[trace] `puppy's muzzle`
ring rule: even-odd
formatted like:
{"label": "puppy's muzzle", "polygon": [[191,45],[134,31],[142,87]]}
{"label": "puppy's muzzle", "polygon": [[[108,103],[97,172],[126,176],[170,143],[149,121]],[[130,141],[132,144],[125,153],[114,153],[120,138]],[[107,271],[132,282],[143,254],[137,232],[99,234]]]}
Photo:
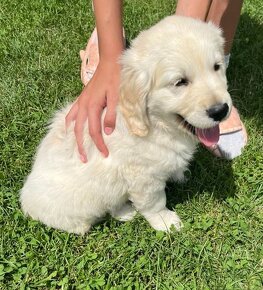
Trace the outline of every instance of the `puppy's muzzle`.
{"label": "puppy's muzzle", "polygon": [[223,103],[225,104],[217,104],[211,107],[207,110],[206,111],[208,116],[214,120],[215,121],[222,121],[227,115],[229,111],[229,107],[227,103]]}

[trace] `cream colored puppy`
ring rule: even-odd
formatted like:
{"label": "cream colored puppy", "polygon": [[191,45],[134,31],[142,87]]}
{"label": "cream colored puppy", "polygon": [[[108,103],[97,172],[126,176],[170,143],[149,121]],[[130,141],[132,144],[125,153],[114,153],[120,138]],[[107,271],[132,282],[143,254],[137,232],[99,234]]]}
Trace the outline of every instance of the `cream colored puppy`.
{"label": "cream colored puppy", "polygon": [[124,53],[121,59],[122,67],[121,96],[117,111],[116,127],[112,135],[103,135],[110,152],[109,158],[103,158],[96,148],[88,134],[88,128],[85,128],[84,145],[88,154],[89,163],[83,164],[79,159],[73,128],[73,124],[66,133],[65,128],[65,117],[70,107],[57,113],[47,135],[39,146],[32,171],[28,177],[21,192],[21,204],[25,213],[49,226],[71,232],[84,234],[94,224],[108,213],[114,217],[123,221],[130,220],[137,211],[144,216],[154,229],[167,231],[173,224],[178,231],[182,224],[176,212],[166,209],[165,182],[171,175],[183,180],[183,174],[192,158],[198,141],[208,145],[217,142],[219,135],[218,123],[229,115],[231,108],[231,99],[227,91],[223,49],[223,40],[220,30],[213,25],[189,18],[170,16],[148,30],[141,33],[133,42],[131,48]]}

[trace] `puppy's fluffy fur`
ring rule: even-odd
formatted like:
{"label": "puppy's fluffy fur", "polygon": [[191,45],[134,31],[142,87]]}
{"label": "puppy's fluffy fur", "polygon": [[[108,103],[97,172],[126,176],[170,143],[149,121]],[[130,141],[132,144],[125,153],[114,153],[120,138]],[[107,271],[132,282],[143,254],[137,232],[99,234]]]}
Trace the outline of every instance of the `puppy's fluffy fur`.
{"label": "puppy's fluffy fur", "polygon": [[57,113],[51,125],[48,133],[39,146],[33,168],[21,192],[21,204],[25,213],[47,225],[67,231],[82,234],[88,231],[93,224],[108,213],[120,220],[130,220],[138,210],[156,230],[168,230],[172,224],[179,230],[182,225],[180,219],[175,211],[171,211],[166,208],[165,182],[171,175],[181,179],[193,155],[198,141],[193,132],[194,128],[205,129],[219,124],[206,114],[208,109],[219,103],[227,103],[231,109],[231,100],[227,90],[223,50],[223,40],[220,30],[211,24],[206,24],[200,21],[177,16],[169,16],[148,30],[141,33],[133,42],[131,48],[124,53],[121,59],[122,68],[121,95],[117,111],[116,128],[112,134],[103,136],[111,154],[105,159],[96,148],[88,134],[88,128],[85,128],[84,144],[88,155],[88,163],[83,164],[79,159],[74,133],[74,124],[65,132],[65,117],[70,107]]}

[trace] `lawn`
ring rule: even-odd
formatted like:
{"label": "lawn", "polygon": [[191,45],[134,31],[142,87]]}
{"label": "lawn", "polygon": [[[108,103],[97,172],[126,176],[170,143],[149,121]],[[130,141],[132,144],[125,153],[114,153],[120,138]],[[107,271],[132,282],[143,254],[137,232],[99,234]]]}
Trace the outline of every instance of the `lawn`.
{"label": "lawn", "polygon": [[[261,0],[249,0],[245,1],[228,71],[229,88],[248,131],[249,143],[242,155],[231,162],[214,157],[201,147],[190,167],[189,181],[184,184],[167,184],[168,207],[176,210],[184,222],[184,228],[180,233],[173,231],[169,234],[154,231],[142,217],[138,216],[131,222],[123,223],[110,219],[94,227],[90,233],[82,237],[48,228],[40,223],[24,217],[19,204],[19,191],[31,167],[33,157],[39,142],[46,132],[46,125],[54,112],[79,94],[82,87],[79,76],[79,50],[83,48],[94,26],[94,21],[90,2],[86,0],[45,0],[2,0],[0,6],[0,152],[1,157],[0,188],[1,221],[0,268],[0,289],[199,289],[263,289],[263,133],[263,5]],[[136,0],[125,0],[124,20],[127,39],[131,40],[141,31],[174,11],[175,1],[163,0],[140,1]]]}

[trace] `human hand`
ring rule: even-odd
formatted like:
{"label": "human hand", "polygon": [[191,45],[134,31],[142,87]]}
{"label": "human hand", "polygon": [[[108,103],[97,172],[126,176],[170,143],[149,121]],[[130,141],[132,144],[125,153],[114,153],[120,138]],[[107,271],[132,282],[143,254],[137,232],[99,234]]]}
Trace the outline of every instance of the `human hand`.
{"label": "human hand", "polygon": [[104,132],[108,135],[112,133],[115,127],[116,115],[116,107],[119,96],[120,70],[120,65],[116,62],[99,61],[100,62],[90,82],[86,85],[66,116],[66,127],[68,127],[72,121],[75,121],[74,130],[81,161],[86,164],[87,158],[83,143],[83,132],[85,123],[88,119],[89,127],[89,133],[99,151],[106,157],[110,154],[104,142],[102,135],[101,116],[104,108],[107,107],[103,125]]}

